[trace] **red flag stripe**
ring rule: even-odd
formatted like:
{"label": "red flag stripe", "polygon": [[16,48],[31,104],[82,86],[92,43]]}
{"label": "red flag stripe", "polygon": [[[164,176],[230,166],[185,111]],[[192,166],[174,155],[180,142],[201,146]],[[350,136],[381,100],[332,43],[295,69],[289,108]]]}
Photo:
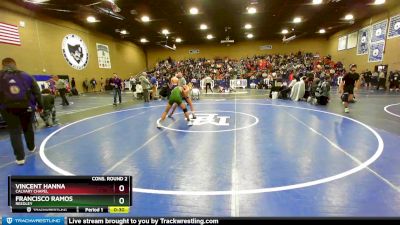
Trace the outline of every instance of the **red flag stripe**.
{"label": "red flag stripe", "polygon": [[19,32],[17,29],[16,31],[4,29],[1,27],[0,28],[0,32],[3,32],[13,34],[18,34]]}
{"label": "red flag stripe", "polygon": [[16,41],[20,41],[20,39],[19,38],[11,37],[5,37],[0,35],[0,40],[5,40]]}
{"label": "red flag stripe", "polygon": [[0,26],[0,30],[10,32],[16,33],[19,32],[18,29],[9,29],[5,27]]}
{"label": "red flag stripe", "polygon": [[7,27],[11,29],[17,29],[19,28],[15,25],[8,24],[0,22],[0,26]]}
{"label": "red flag stripe", "polygon": [[0,24],[7,25],[7,26],[16,27],[17,25],[7,23],[1,22],[0,23]]}
{"label": "red flag stripe", "polygon": [[2,33],[0,30],[0,36],[7,37],[18,38],[19,40],[19,35],[18,34],[14,35],[16,34],[12,34]]}
{"label": "red flag stripe", "polygon": [[22,45],[20,44],[22,43],[13,41],[1,40],[0,38],[0,43],[4,43],[18,45]]}
{"label": "red flag stripe", "polygon": [[0,29],[3,30],[9,31],[12,32],[18,32],[18,28],[17,27],[13,28],[7,27],[0,24]]}
{"label": "red flag stripe", "polygon": [[17,30],[10,29],[6,29],[6,28],[0,26],[0,30],[6,32],[14,33],[18,33],[19,32],[17,28]]}

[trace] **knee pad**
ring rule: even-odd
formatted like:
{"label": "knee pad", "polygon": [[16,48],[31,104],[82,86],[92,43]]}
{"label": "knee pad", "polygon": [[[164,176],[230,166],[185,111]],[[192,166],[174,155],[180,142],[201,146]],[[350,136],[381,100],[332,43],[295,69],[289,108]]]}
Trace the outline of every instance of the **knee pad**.
{"label": "knee pad", "polygon": [[350,93],[346,92],[342,94],[344,95],[341,96],[342,101],[344,102],[348,102],[349,94]]}
{"label": "knee pad", "polygon": [[187,108],[184,108],[183,111],[185,113],[188,111]]}

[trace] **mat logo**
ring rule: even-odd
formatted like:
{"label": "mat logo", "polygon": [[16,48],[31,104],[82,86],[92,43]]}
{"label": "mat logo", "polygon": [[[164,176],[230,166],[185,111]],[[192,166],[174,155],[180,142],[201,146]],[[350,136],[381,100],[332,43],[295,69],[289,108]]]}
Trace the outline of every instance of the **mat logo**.
{"label": "mat logo", "polygon": [[7,218],[6,219],[7,224],[12,224],[13,220],[14,219],[9,217]]}
{"label": "mat logo", "polygon": [[196,114],[196,119],[193,120],[193,125],[195,126],[199,126],[207,124],[210,124],[218,126],[229,126],[228,119],[231,117],[229,116],[220,116],[217,114]]}

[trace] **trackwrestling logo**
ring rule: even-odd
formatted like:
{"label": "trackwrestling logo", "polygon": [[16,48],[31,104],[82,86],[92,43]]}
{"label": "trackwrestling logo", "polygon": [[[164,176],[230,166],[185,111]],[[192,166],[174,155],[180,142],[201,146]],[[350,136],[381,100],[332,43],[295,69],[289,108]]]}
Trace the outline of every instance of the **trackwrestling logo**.
{"label": "trackwrestling logo", "polygon": [[2,222],[3,224],[16,225],[40,224],[41,225],[64,225],[64,217],[42,217],[38,216],[36,217],[4,217],[2,218]]}

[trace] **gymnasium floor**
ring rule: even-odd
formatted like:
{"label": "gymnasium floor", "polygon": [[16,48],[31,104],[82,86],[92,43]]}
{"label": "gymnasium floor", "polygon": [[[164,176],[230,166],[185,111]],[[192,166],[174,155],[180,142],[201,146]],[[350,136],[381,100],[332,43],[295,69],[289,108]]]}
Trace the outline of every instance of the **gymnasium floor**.
{"label": "gymnasium floor", "polygon": [[75,103],[68,108],[57,106],[61,126],[43,129],[41,124],[36,133],[36,140],[40,151],[28,155],[25,166],[16,166],[9,141],[4,129],[0,131],[0,215],[10,215],[7,205],[7,175],[97,175],[101,174],[120,175],[129,175],[133,177],[133,203],[130,216],[203,216],[312,217],[400,217],[400,94],[387,93],[364,90],[357,95],[358,102],[350,106],[350,114],[343,113],[343,108],[336,94],[332,93],[332,102],[326,107],[314,106],[307,103],[267,99],[264,90],[245,90],[243,94],[229,95],[210,94],[201,96],[201,100],[194,103],[199,119],[192,128],[186,125],[180,109],[171,120],[167,118],[162,129],[156,129],[156,122],[164,109],[166,101],[155,101],[148,104],[133,100],[130,93],[124,94],[123,104],[113,108],[110,94],[78,96],[70,99]]}

